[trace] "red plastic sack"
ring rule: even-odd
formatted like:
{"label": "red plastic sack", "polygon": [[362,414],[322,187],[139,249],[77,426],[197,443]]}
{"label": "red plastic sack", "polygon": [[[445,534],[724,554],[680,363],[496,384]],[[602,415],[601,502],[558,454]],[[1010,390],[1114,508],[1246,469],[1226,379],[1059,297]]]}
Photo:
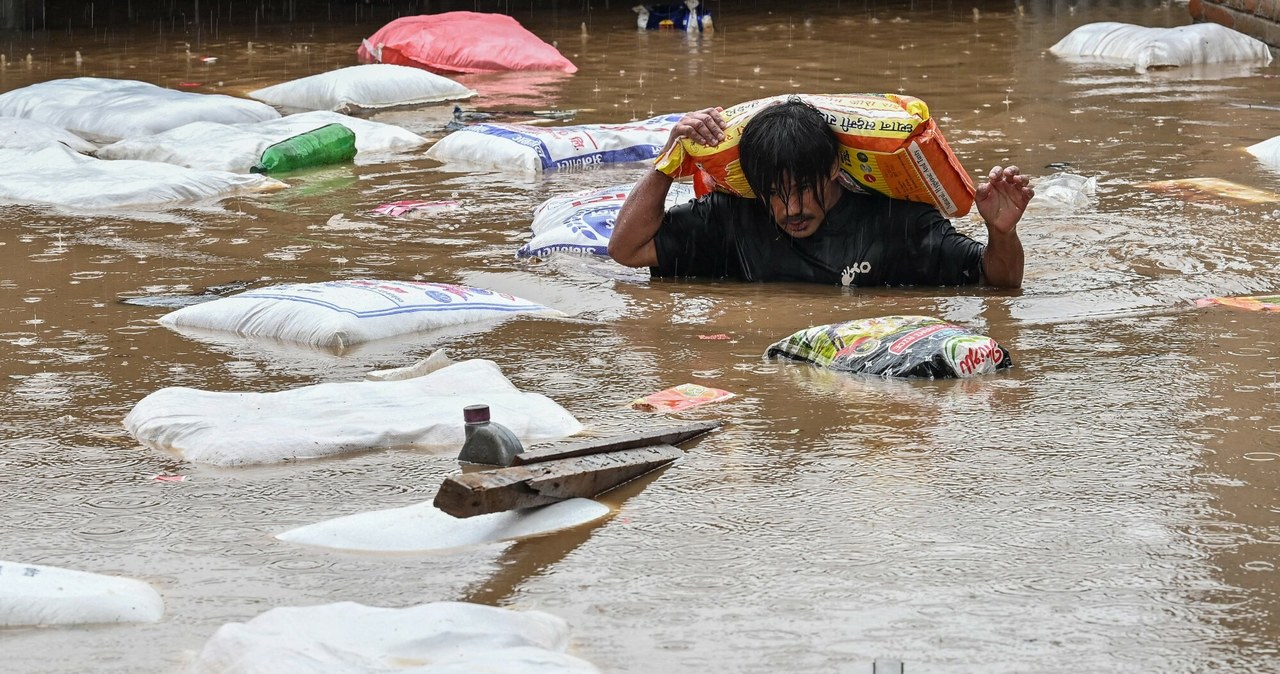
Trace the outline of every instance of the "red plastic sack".
{"label": "red plastic sack", "polygon": [[578,69],[555,48],[524,28],[513,18],[507,15],[458,11],[438,14],[402,17],[387,24],[362,43],[357,53],[360,63],[384,63],[422,68],[439,73],[487,73],[511,71],[560,71],[573,74]]}

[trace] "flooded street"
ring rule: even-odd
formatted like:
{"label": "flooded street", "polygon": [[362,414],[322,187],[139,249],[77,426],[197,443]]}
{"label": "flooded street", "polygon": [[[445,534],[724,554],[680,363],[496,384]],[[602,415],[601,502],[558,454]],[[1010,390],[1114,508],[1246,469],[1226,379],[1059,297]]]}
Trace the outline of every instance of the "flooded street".
{"label": "flooded street", "polygon": [[[714,35],[638,31],[629,7],[510,12],[581,68],[575,73],[455,77],[481,94],[460,104],[470,111],[578,110],[573,123],[622,122],[786,93],[899,92],[922,98],[975,182],[994,165],[1016,165],[1033,178],[1065,170],[1099,181],[1092,206],[1072,213],[1035,200],[1018,227],[1028,256],[1023,290],[864,288],[660,280],[605,260],[563,255],[534,263],[516,258],[536,206],[550,196],[635,181],[647,168],[639,163],[534,176],[452,171],[416,152],[390,162],[349,164],[285,177],[290,189],[194,209],[76,214],[38,206],[0,206],[0,492],[4,499],[0,558],[147,580],[165,596],[160,623],[0,630],[0,670],[35,674],[183,672],[215,629],[277,607],[348,601],[389,608],[443,600],[547,611],[571,623],[572,653],[611,673],[869,671],[875,658],[903,660],[908,672],[1229,672],[1280,670],[1280,490],[1280,316],[1193,305],[1196,298],[1280,292],[1280,196],[1266,204],[1161,191],[1147,183],[1209,176],[1280,194],[1280,171],[1266,168],[1242,149],[1280,133],[1280,66],[1216,66],[1147,71],[1066,63],[1046,50],[1075,27],[1100,20],[1169,27],[1189,23],[1185,4],[984,6],[712,2]],[[427,501],[456,466],[456,448],[390,449],[331,459],[232,469],[190,463],[140,446],[120,423],[136,402],[166,385],[221,391],[278,391],[414,363],[441,347],[454,359],[491,358],[520,389],[549,395],[597,435],[714,418],[724,427],[688,445],[683,460],[603,498],[615,511],[600,522],[539,538],[430,554],[355,554],[283,543],[276,533],[333,517]],[[156,323],[169,309],[122,303],[130,297],[190,293],[227,283],[309,282],[351,278],[441,281],[505,291],[564,311],[568,319],[527,318],[368,348],[341,355],[191,340]],[[133,79],[196,92],[234,94],[356,63],[356,46],[391,17],[347,19],[334,13],[285,26],[222,21],[196,32],[169,23],[6,36],[0,91],[77,75]],[[859,378],[761,357],[769,344],[806,326],[891,314],[932,315],[985,332],[1011,350],[1015,368],[969,381],[901,381]],[[737,393],[737,398],[664,417],[630,409],[632,399],[689,381]],[[370,115],[435,140],[443,136],[453,103]],[[370,209],[405,199],[458,201],[459,209],[395,219]],[[986,232],[975,212],[954,223],[982,241]],[[185,474],[186,482],[155,482],[155,474]]]}

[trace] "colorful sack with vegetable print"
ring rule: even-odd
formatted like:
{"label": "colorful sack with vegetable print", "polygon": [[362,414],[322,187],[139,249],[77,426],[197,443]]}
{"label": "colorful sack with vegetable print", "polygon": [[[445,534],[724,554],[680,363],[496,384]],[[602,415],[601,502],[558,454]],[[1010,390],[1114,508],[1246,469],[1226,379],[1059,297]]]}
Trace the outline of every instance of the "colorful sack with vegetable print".
{"label": "colorful sack with vegetable print", "polygon": [[992,372],[1012,367],[1010,353],[992,338],[975,333],[969,329],[934,318],[921,316],[887,316],[812,327],[798,332],[769,346],[765,356],[778,355],[805,361],[834,370],[891,377],[963,378]]}
{"label": "colorful sack with vegetable print", "polygon": [[[890,197],[932,204],[946,217],[967,215],[974,201],[975,189],[970,177],[943,137],[925,102],[910,96],[891,94],[798,95],[795,97],[816,107],[826,118],[840,145],[841,181],[851,189],[878,192]],[[742,103],[723,110],[725,141],[710,147],[684,137],[656,159],[655,168],[674,178],[690,177],[705,171],[718,189],[750,199],[755,196],[740,168],[738,144],[745,128],[758,111],[792,97],[783,95]]]}

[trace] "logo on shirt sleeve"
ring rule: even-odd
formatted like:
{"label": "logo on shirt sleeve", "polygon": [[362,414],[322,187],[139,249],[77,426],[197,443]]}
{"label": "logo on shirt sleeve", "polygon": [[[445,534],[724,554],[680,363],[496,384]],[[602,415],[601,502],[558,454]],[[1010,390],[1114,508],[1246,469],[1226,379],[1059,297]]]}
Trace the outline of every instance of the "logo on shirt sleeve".
{"label": "logo on shirt sleeve", "polygon": [[859,263],[848,266],[843,270],[841,277],[841,285],[846,287],[854,284],[857,274],[861,273],[864,274],[871,271],[871,266],[869,262],[864,261]]}

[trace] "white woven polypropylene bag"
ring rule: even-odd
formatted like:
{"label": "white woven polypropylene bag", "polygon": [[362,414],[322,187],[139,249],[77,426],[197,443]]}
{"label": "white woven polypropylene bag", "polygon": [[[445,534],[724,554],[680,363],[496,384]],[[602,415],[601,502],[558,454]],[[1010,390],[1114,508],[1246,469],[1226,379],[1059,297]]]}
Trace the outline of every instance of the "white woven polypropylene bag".
{"label": "white woven polypropylene bag", "polygon": [[79,153],[88,153],[94,151],[97,146],[62,128],[41,121],[11,117],[0,117],[0,149],[15,149],[38,150],[52,144],[61,144]]}
{"label": "white woven polypropylene bag", "polygon": [[142,622],[157,622],[164,614],[164,604],[160,594],[149,584],[139,580],[54,567],[0,560],[0,627],[71,624]]}
{"label": "white woven polypropylene bag", "polygon": [[278,107],[346,112],[364,109],[374,109],[466,99],[475,96],[476,92],[448,78],[417,68],[387,64],[370,64],[347,67],[267,87],[250,92],[250,97]]}
{"label": "white woven polypropylene bag", "polygon": [[1266,44],[1247,35],[1215,23],[1204,23],[1168,28],[1146,27],[1114,22],[1098,22],[1078,27],[1049,49],[1055,56],[1108,61],[1132,66],[1140,73],[1150,68],[1245,61],[1255,61],[1262,65],[1269,64],[1273,58]]}
{"label": "white woven polypropylene bag", "polygon": [[491,360],[463,361],[419,377],[392,381],[331,382],[274,392],[215,392],[174,386],[153,392],[137,403],[123,421],[126,428],[140,444],[195,462],[222,465],[261,464],[331,456],[375,449],[414,447],[445,447],[458,450],[465,440],[463,407],[476,404],[489,405],[492,421],[506,426],[525,443],[556,439],[579,432],[583,426],[565,409],[542,394],[519,391]]}
{"label": "white woven polypropylene bag", "polygon": [[1280,135],[1245,148],[1248,152],[1256,157],[1264,164],[1273,168],[1280,169]]}
{"label": "white woven polypropylene bag", "polygon": [[547,127],[517,124],[475,124],[451,133],[435,143],[427,152],[427,157],[446,163],[457,163],[469,167],[528,173],[568,168],[579,168],[608,163],[635,162],[654,159],[667,141],[672,126],[680,119],[680,115],[666,115],[629,123]]}
{"label": "white woven polypropylene bag", "polygon": [[120,139],[154,134],[196,121],[209,121],[229,124],[261,121],[281,116],[275,109],[261,102],[222,95],[175,91],[139,81],[83,77],[42,82],[0,94],[0,116],[33,119],[54,125],[96,142],[113,142]]}
{"label": "white woven polypropylene bag", "polygon": [[[517,251],[518,257],[545,256],[555,252],[567,252],[606,256],[608,245],[618,213],[635,185],[625,184],[554,197],[545,201],[535,209],[531,226],[534,238]],[[694,198],[694,190],[689,184],[673,183],[664,202],[667,208]]]}
{"label": "white woven polypropylene bag", "polygon": [[75,209],[90,210],[133,208],[157,208],[215,199],[238,194],[260,192],[286,188],[284,183],[264,176],[184,168],[162,163],[145,161],[111,161],[78,154],[65,145],[55,143],[38,150],[0,150],[0,202],[51,204]]}
{"label": "white woven polypropylene bag", "polygon": [[289,138],[336,122],[350,129],[356,135],[357,163],[371,161],[371,155],[388,155],[417,148],[427,143],[425,139],[398,126],[365,120],[334,112],[314,111],[261,122],[231,125],[208,122],[195,122],[154,135],[122,140],[102,148],[95,154],[105,159],[131,159],[161,162],[194,168],[245,173],[258,162],[265,148]]}
{"label": "white woven polypropylene bag", "polygon": [[521,611],[461,602],[440,602],[397,608],[372,607],[350,602],[323,605],[273,608],[247,622],[223,624],[205,644],[193,665],[192,674],[363,674],[397,671],[439,674],[501,673],[516,674],[599,674],[590,663],[565,653],[569,639],[568,624],[557,616],[537,611]]}
{"label": "white woven polypropylene bag", "polygon": [[476,287],[440,283],[352,279],[326,282],[285,284],[253,290],[213,301],[182,308],[160,317],[160,323],[173,329],[195,329],[297,344],[339,353],[362,343],[425,332],[466,323],[497,320],[520,314],[563,316],[561,312],[515,296]]}

